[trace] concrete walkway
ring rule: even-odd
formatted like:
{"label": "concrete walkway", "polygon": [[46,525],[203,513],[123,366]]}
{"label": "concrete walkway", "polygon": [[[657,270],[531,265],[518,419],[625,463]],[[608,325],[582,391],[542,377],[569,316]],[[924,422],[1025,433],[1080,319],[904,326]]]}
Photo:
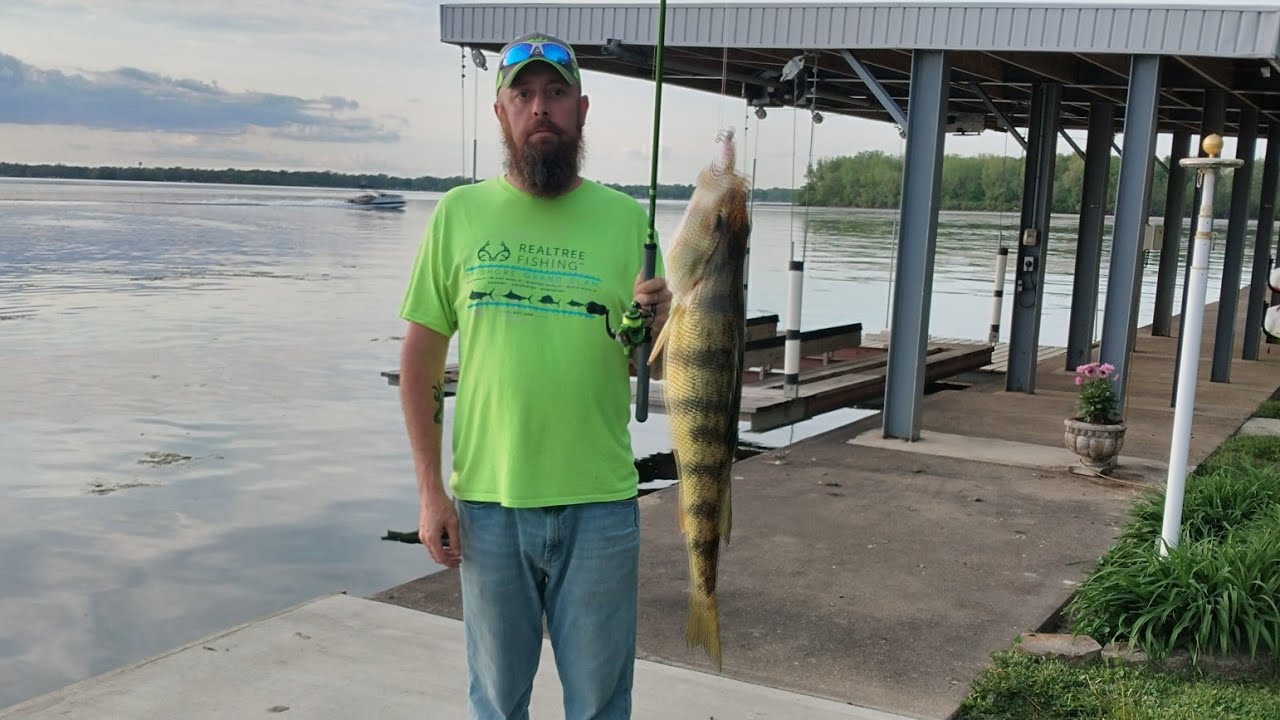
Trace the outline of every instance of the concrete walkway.
{"label": "concrete walkway", "polygon": [[[1005,393],[1002,375],[974,373],[966,390],[937,392],[924,399],[924,435],[919,442],[884,441],[877,416],[794,445],[782,460],[768,453],[738,463],[735,474],[733,543],[723,552],[720,588],[725,676],[917,718],[945,718],[953,713],[993,651],[1008,648],[1018,634],[1046,627],[1117,533],[1135,496],[1164,483],[1173,413],[1170,403],[1176,339],[1154,337],[1140,328],[1131,369],[1128,436],[1113,480],[1071,473],[1074,456],[1063,449],[1063,419],[1071,414],[1077,388],[1062,356],[1041,363],[1035,394]],[[710,669],[703,655],[685,648],[683,634],[688,578],[683,542],[675,527],[675,487],[643,497],[639,656],[675,666]],[[1190,462],[1199,463],[1280,386],[1280,345],[1264,345],[1260,361],[1235,361],[1230,385],[1208,382],[1210,345],[1205,343]],[[460,619],[457,574],[445,571],[379,593],[374,599]],[[1208,307],[1205,326],[1212,329],[1217,305]]]}
{"label": "concrete walkway", "polygon": [[[274,717],[311,720],[465,718],[466,669],[462,626],[453,620],[354,597],[336,595],[322,598],[175,650],[148,661],[90,679],[0,712],[2,720],[101,720],[181,717],[185,720]],[[637,667],[634,718],[650,720],[705,720],[709,718],[810,718],[814,720],[901,720],[893,716],[654,663],[640,662]],[[531,702],[533,718],[563,717],[558,679],[549,646],[545,644]]]}

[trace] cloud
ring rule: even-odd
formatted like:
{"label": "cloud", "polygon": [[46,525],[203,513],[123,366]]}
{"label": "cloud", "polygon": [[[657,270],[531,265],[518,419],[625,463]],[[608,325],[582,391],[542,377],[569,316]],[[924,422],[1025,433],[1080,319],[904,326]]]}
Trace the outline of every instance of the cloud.
{"label": "cloud", "polygon": [[230,92],[208,82],[186,78],[172,78],[137,68],[123,67],[111,71],[74,74],[37,68],[0,52],[0,123],[75,126],[123,131],[157,131],[238,135],[260,127],[281,138],[304,141],[393,143],[399,140],[399,132],[382,121],[351,115],[360,108],[357,101],[331,95],[311,99],[270,93]]}

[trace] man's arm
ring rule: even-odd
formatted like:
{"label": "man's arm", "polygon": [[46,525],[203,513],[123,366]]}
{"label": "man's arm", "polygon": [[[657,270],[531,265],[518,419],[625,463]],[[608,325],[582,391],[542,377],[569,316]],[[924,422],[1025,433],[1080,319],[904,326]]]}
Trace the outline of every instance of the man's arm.
{"label": "man's arm", "polygon": [[[461,548],[456,511],[444,489],[441,455],[444,405],[443,376],[449,341],[448,337],[417,323],[409,322],[401,353],[400,384],[401,403],[414,460],[420,504],[419,539],[435,561],[447,567],[457,568],[461,557]],[[447,533],[449,546],[443,546],[442,537]]]}

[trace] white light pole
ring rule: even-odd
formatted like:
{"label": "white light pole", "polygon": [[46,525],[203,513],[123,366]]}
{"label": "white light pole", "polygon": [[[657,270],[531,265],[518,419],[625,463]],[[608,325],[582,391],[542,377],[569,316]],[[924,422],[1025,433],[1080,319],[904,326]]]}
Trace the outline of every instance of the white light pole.
{"label": "white light pole", "polygon": [[1186,481],[1190,439],[1199,364],[1208,274],[1210,243],[1212,236],[1213,204],[1216,175],[1219,168],[1238,167],[1245,162],[1241,159],[1224,159],[1219,157],[1224,142],[1219,134],[1211,134],[1204,139],[1202,147],[1208,156],[1180,159],[1181,166],[1198,170],[1198,184],[1202,185],[1200,209],[1190,265],[1186,311],[1180,342],[1181,350],[1172,437],[1161,538],[1159,550],[1162,557],[1178,545]]}

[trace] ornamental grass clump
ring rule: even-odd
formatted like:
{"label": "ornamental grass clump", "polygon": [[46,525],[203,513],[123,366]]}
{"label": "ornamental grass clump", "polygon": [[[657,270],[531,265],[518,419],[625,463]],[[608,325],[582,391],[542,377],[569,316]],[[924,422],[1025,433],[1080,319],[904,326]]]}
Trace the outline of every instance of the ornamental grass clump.
{"label": "ornamental grass clump", "polygon": [[1120,422],[1117,410],[1118,400],[1111,383],[1116,379],[1115,367],[1109,363],[1093,362],[1076,367],[1075,384],[1080,387],[1080,394],[1077,403],[1077,420],[1095,424],[1116,424]]}
{"label": "ornamental grass clump", "polygon": [[1280,465],[1280,438],[1235,436],[1188,477],[1178,546],[1163,557],[1158,551],[1164,504],[1163,493],[1153,492],[1131,507],[1129,521],[1066,609],[1074,631],[1104,642],[1132,643],[1155,658],[1162,658],[1179,649],[1186,649],[1194,661],[1200,654],[1262,656],[1280,663]]}

